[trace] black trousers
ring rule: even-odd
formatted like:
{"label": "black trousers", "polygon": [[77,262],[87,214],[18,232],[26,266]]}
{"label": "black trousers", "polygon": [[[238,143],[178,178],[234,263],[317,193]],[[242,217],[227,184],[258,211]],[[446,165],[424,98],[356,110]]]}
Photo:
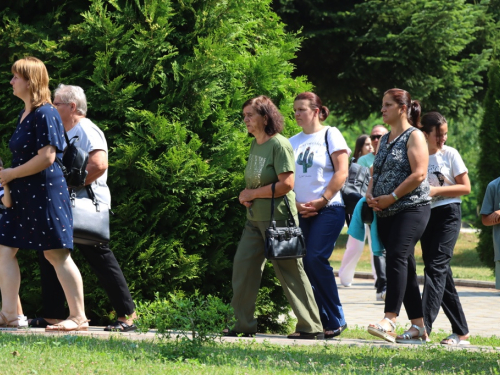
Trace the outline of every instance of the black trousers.
{"label": "black trousers", "polygon": [[383,256],[379,256],[373,255],[373,263],[375,268],[376,276],[377,274],[377,279],[375,284],[377,293],[380,293],[386,290],[387,283],[386,270],[386,253],[384,252]]}
{"label": "black trousers", "polygon": [[442,307],[452,326],[452,332],[461,335],[465,335],[469,332],[466,320],[454,282],[450,263],[455,245],[459,235],[461,224],[461,208],[459,202],[437,207],[432,209],[430,219],[421,239],[422,253],[425,266],[425,279],[422,300],[425,324],[429,335],[432,330],[432,325]]}
{"label": "black trousers", "polygon": [[[122,271],[115,257],[113,252],[109,249],[109,245],[98,246],[86,245],[77,245],[77,248],[85,258],[98,278],[101,285],[107,294],[114,309],[118,317],[130,315],[135,311],[135,306]],[[42,252],[38,252],[41,272],[41,276],[43,315],[44,318],[66,319],[67,313],[65,306],[65,295],[58,279],[54,268],[46,258]]]}
{"label": "black trousers", "polygon": [[404,304],[409,320],[423,317],[421,297],[416,272],[416,265],[414,255],[414,248],[425,229],[430,215],[430,205],[408,208],[390,217],[378,217],[378,231],[380,239],[386,250],[386,260],[387,292],[385,302],[385,313],[395,313],[399,315],[401,309],[401,305]]}

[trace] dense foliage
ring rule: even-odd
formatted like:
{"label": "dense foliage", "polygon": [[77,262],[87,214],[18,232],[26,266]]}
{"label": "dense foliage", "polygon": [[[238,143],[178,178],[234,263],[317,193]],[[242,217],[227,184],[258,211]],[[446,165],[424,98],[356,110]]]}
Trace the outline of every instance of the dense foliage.
{"label": "dense foliage", "polygon": [[[266,1],[250,0],[242,7],[239,1],[191,0],[184,1],[142,0],[131,1],[77,0],[64,3],[45,0],[28,7],[26,1],[10,2],[1,13],[0,70],[6,83],[12,62],[25,55],[36,55],[48,65],[52,90],[60,83],[81,85],[85,90],[89,101],[89,117],[105,131],[110,149],[110,173],[108,178],[116,216],[112,224],[112,247],[123,268],[134,298],[138,300],[153,300],[156,291],[163,295],[177,289],[190,293],[197,289],[203,294],[218,295],[228,303],[231,295],[231,272],[232,260],[244,221],[244,211],[235,198],[244,185],[242,172],[247,158],[249,139],[241,119],[241,104],[249,98],[261,94],[269,95],[285,113],[291,114],[291,98],[309,87],[303,80],[290,78],[293,67],[289,62],[299,45],[299,38],[283,31],[283,26]],[[273,273],[266,270],[258,309],[268,327],[273,325],[287,302]],[[20,257],[23,276],[22,296],[29,315],[40,306],[36,254],[27,252]],[[102,289],[92,288],[98,282],[76,251],[77,261],[83,271],[88,312],[95,324],[112,309]],[[0,104],[2,138],[2,156],[7,155],[6,146],[22,103],[5,89]],[[287,127],[288,135],[296,132],[292,121]]]}
{"label": "dense foliage", "polygon": [[316,91],[327,100],[337,115],[346,115],[348,119],[363,120],[379,109],[383,92],[392,87],[402,88],[410,92],[415,99],[422,100],[424,111],[438,110],[447,116],[468,105],[482,87],[483,76],[488,66],[492,39],[489,30],[495,28],[489,13],[488,2],[472,2],[464,0],[371,0],[367,1],[321,0],[274,0],[273,6],[286,23],[289,30],[301,30],[306,39],[295,61],[298,67],[296,75],[307,75],[316,86]]}
{"label": "dense foliage", "polygon": [[[483,193],[478,196],[478,205],[481,206],[486,188],[489,182],[499,177],[500,165],[500,160],[498,157],[498,151],[500,148],[500,127],[498,123],[500,116],[500,67],[498,62],[494,62],[491,66],[488,76],[488,82],[489,86],[484,101],[484,113],[479,133],[479,139],[481,150],[478,165],[480,191]],[[477,249],[481,260],[490,267],[494,269],[494,257],[492,228],[481,225],[481,217],[478,217],[478,225],[481,229]]]}

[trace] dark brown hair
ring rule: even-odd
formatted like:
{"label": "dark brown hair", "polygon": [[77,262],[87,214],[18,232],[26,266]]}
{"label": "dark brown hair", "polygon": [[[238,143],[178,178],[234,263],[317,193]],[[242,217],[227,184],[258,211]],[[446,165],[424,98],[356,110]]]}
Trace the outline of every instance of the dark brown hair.
{"label": "dark brown hair", "polygon": [[267,116],[267,124],[265,128],[265,133],[271,136],[277,133],[281,133],[284,127],[284,122],[283,117],[273,102],[266,96],[262,95],[248,100],[243,104],[242,109],[250,105],[259,115],[263,116]]}
{"label": "dark brown hair", "polygon": [[440,134],[440,126],[448,122],[447,121],[446,118],[438,112],[433,111],[427,113],[422,116],[420,124],[420,129],[424,132],[429,135],[433,129],[436,129],[436,134],[439,138]]}
{"label": "dark brown hair", "polygon": [[410,124],[415,127],[420,127],[420,123],[421,107],[420,102],[416,100],[411,100],[411,95],[406,91],[398,88],[394,88],[386,91],[383,96],[390,95],[397,104],[401,107],[404,105],[407,107],[407,117]]}
{"label": "dark brown hair", "polygon": [[316,110],[314,109],[319,109],[318,117],[320,121],[324,121],[329,115],[329,109],[325,106],[322,105],[322,102],[318,95],[314,93],[310,92],[303,92],[295,97],[294,101],[301,100],[309,100],[310,105],[309,105],[311,109]]}
{"label": "dark brown hair", "polygon": [[357,138],[355,145],[355,149],[353,155],[354,161],[357,161],[361,155],[362,149],[364,145],[367,138],[369,139],[370,138],[369,135],[363,134]]}

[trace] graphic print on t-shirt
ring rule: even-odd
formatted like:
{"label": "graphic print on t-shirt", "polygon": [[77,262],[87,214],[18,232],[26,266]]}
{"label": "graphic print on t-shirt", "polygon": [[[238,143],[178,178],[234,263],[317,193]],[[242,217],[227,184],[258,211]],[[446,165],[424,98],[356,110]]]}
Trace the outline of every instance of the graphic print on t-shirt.
{"label": "graphic print on t-shirt", "polygon": [[441,171],[439,166],[435,165],[429,165],[428,173],[429,175],[428,179],[431,186],[440,186],[447,185],[445,186],[453,185],[453,182],[452,182],[448,179],[446,177]]}
{"label": "graphic print on t-shirt", "polygon": [[310,147],[307,147],[305,151],[300,153],[297,158],[297,163],[298,165],[302,165],[303,171],[303,173],[307,173],[307,169],[311,167],[313,165],[314,153],[315,152],[310,152]]}
{"label": "graphic print on t-shirt", "polygon": [[266,158],[252,154],[250,154],[247,164],[247,168],[248,174],[246,175],[251,177],[246,181],[249,183],[248,189],[254,189],[259,187],[261,183],[261,174],[266,162]]}

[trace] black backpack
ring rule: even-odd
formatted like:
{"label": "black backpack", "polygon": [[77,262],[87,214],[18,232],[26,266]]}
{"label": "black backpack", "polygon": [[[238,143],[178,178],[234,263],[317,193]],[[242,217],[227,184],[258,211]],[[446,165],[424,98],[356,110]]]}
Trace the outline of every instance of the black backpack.
{"label": "black backpack", "polygon": [[74,144],[79,140],[79,136],[74,136],[70,141],[65,130],[64,134],[67,146],[63,154],[62,160],[58,157],[56,157],[56,162],[60,165],[67,183],[68,187],[79,187],[84,186],[87,175],[86,169],[88,161],[88,153]]}
{"label": "black backpack", "polygon": [[365,196],[367,191],[370,177],[370,169],[354,162],[352,162],[349,168],[348,176],[342,189],[341,190],[342,197],[345,205],[345,210],[346,214],[352,215],[357,204],[360,199]]}
{"label": "black backpack", "polygon": [[[345,214],[352,215],[357,204],[360,199],[365,196],[368,187],[370,176],[370,169],[357,163],[351,163],[348,172],[348,176],[343,186],[340,190],[345,207]],[[328,141],[327,137],[329,128],[325,133],[325,139],[328,157],[335,171],[335,168],[331,159],[328,145]]]}

